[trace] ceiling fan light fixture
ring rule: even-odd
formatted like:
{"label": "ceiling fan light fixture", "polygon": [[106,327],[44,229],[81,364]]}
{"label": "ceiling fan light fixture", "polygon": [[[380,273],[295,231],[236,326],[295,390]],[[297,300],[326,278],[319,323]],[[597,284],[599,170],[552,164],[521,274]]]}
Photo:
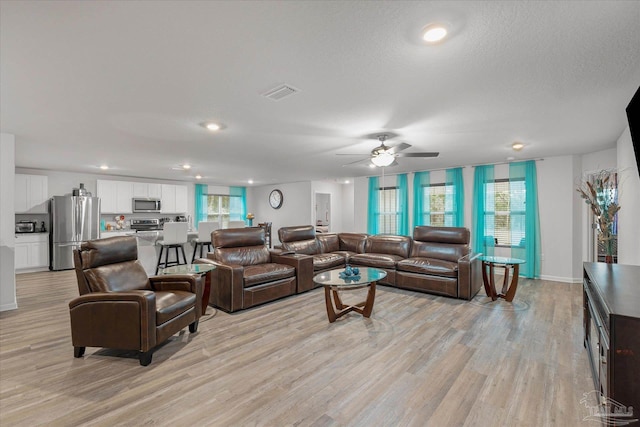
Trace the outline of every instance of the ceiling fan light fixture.
{"label": "ceiling fan light fixture", "polygon": [[432,24],[424,28],[422,39],[428,43],[436,43],[442,40],[446,37],[447,33],[447,29],[443,25],[439,24]]}
{"label": "ceiling fan light fixture", "polygon": [[371,158],[372,163],[377,166],[380,167],[385,167],[390,165],[395,160],[394,156],[390,154],[387,152],[382,152],[377,155]]}

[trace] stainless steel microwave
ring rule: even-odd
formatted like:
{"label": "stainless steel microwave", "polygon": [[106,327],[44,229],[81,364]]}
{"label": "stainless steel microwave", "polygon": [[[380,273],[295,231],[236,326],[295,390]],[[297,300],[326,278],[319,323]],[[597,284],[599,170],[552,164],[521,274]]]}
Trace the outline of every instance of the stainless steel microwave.
{"label": "stainless steel microwave", "polygon": [[157,212],[157,213],[161,212],[161,199],[145,198],[132,198],[132,209],[134,213],[142,213]]}

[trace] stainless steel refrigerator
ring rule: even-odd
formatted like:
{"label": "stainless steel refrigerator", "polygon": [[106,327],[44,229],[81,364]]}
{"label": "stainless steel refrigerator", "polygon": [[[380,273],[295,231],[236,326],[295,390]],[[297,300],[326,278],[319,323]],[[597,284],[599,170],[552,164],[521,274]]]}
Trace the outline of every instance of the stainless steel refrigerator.
{"label": "stainless steel refrigerator", "polygon": [[96,197],[76,196],[54,196],[50,201],[51,226],[50,231],[50,251],[51,255],[50,270],[64,270],[73,268],[73,249],[79,248],[80,244],[85,241],[99,238],[100,210],[100,199]]}

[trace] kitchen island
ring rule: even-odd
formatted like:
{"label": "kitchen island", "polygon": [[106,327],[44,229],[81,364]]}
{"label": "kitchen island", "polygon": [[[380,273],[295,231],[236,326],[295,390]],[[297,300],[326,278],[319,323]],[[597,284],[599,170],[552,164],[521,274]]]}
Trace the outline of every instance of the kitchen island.
{"label": "kitchen island", "polygon": [[[124,230],[106,231],[100,231],[100,237],[103,238],[118,236],[133,236],[137,238],[138,258],[148,275],[155,275],[155,273],[158,257],[160,252],[160,248],[157,242],[162,239],[162,230],[152,230],[138,231],[130,229],[122,229]],[[184,245],[185,253],[187,258],[187,262],[190,262],[193,252],[193,246],[192,241],[198,237],[198,232],[194,230],[188,232],[188,243]],[[172,251],[170,257],[174,256]]]}

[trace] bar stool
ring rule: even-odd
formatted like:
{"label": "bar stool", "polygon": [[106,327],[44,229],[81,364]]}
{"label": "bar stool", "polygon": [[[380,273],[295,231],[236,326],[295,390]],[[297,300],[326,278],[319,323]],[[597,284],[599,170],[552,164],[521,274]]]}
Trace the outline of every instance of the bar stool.
{"label": "bar stool", "polygon": [[[156,243],[160,246],[160,253],[159,255],[155,274],[157,275],[160,268],[166,268],[173,265],[187,264],[186,256],[185,254],[183,245],[187,243],[188,229],[188,223],[184,222],[168,222],[163,224],[163,238]],[[170,248],[175,248],[175,253],[176,261],[171,261],[168,260]],[[178,250],[179,248],[184,262],[180,262],[180,258]],[[164,264],[162,261],[162,255],[166,248]]]}
{"label": "bar stool", "polygon": [[198,223],[198,238],[193,240],[194,244],[194,248],[193,255],[191,263],[193,264],[195,259],[196,253],[199,246],[200,250],[200,258],[204,257],[203,256],[203,247],[206,246],[207,248],[207,252],[212,249],[211,244],[211,233],[215,230],[219,229],[219,222],[212,222],[202,221]]}
{"label": "bar stool", "polygon": [[228,226],[228,228],[245,228],[246,226],[245,221],[229,221]]}

